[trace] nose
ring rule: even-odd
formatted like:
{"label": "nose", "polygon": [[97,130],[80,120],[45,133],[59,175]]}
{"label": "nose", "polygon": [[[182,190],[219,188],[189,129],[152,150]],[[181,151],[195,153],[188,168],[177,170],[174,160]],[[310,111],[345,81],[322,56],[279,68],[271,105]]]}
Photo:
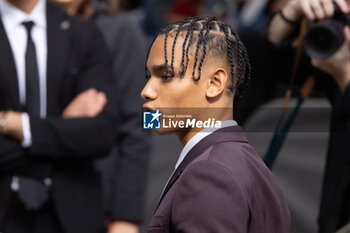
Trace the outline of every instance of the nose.
{"label": "nose", "polygon": [[157,96],[156,90],[155,92],[153,85],[154,87],[154,82],[152,82],[152,77],[147,83],[141,92],[141,97],[145,100],[149,101],[150,100],[154,100],[158,97]]}

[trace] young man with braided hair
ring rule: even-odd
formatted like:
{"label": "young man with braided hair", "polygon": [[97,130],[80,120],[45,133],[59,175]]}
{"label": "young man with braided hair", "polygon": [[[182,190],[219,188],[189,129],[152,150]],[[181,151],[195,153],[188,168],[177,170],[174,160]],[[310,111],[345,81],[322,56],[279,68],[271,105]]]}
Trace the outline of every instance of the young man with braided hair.
{"label": "young man with braided hair", "polygon": [[148,229],[148,233],[173,232],[198,233],[215,232],[224,233],[228,232],[241,233],[289,233],[290,219],[288,208],[278,184],[272,174],[264,164],[260,157],[248,143],[244,133],[234,120],[232,107],[235,96],[243,91],[250,78],[250,67],[246,49],[231,26],[210,17],[192,18],[166,26],[157,36],[150,49],[146,67],[148,81],[141,94],[146,102],[143,107],[146,112],[160,110],[163,116],[186,112],[198,121],[205,121],[209,119],[215,119],[221,122],[221,127],[217,129],[205,129],[201,126],[181,128],[181,124],[171,127],[156,129],[157,134],[172,133],[178,136],[183,148],[173,174],[169,180],[162,194],[157,208]]}

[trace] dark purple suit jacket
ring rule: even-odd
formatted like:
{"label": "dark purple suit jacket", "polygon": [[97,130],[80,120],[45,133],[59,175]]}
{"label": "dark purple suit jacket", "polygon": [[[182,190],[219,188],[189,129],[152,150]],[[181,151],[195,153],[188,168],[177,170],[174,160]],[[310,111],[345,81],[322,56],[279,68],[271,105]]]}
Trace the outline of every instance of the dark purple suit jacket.
{"label": "dark purple suit jacket", "polygon": [[240,127],[234,126],[221,129],[206,137],[192,148],[169,181],[149,226],[148,233],[163,233],[170,232],[195,233],[288,233],[290,228],[290,216],[288,208],[280,188],[273,175],[263,162],[255,150],[249,145],[245,136]]}

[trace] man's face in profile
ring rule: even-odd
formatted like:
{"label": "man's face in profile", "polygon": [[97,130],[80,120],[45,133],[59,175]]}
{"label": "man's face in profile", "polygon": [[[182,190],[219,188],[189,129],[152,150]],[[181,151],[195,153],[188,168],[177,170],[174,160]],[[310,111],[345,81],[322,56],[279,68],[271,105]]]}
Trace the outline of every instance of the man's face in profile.
{"label": "man's face in profile", "polygon": [[[159,110],[164,115],[180,116],[184,115],[188,118],[204,121],[211,119],[223,120],[232,119],[232,110],[233,92],[229,90],[228,86],[230,83],[229,79],[230,75],[229,68],[220,52],[207,50],[205,58],[203,60],[203,50],[201,44],[197,49],[197,41],[193,42],[189,48],[187,57],[186,53],[187,43],[184,48],[184,38],[180,33],[174,47],[173,46],[174,39],[173,35],[169,34],[166,45],[166,59],[165,56],[165,36],[161,35],[156,38],[150,50],[146,65],[148,82],[142,91],[141,96],[147,102],[142,106],[146,112]],[[174,126],[172,131],[168,128],[155,131],[158,133],[179,133],[174,130],[181,129],[181,133],[191,128]],[[197,126],[192,130],[197,130],[203,127]],[[174,76],[171,66],[173,63],[174,71]],[[182,70],[186,70],[184,74],[180,75]],[[201,71],[199,75],[199,66]]]}
{"label": "man's face in profile", "polygon": [[[188,115],[191,114],[196,108],[205,107],[207,102],[205,92],[207,84],[205,75],[206,73],[203,65],[201,79],[197,82],[193,80],[192,74],[194,62],[192,53],[189,53],[189,62],[187,70],[184,76],[180,78],[182,50],[183,40],[183,37],[179,36],[174,49],[174,59],[173,63],[174,69],[174,76],[172,76],[172,70],[170,66],[174,37],[168,37],[167,44],[167,52],[168,66],[165,62],[164,49],[164,42],[165,36],[160,35],[154,42],[150,50],[146,66],[149,79],[141,94],[142,97],[146,102],[143,107],[145,111],[153,111],[161,108],[162,113],[171,114],[181,114],[185,108]],[[198,70],[195,74],[198,75]]]}

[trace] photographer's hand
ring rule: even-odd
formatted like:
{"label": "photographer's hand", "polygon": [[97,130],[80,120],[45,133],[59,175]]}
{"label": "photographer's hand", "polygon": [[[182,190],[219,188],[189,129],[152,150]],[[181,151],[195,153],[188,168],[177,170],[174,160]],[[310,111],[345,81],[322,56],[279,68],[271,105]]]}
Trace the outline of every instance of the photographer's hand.
{"label": "photographer's hand", "polygon": [[336,3],[339,7],[340,9],[343,13],[348,13],[349,9],[348,4],[346,0],[297,0],[304,15],[310,20],[321,20],[323,19],[332,17],[334,14],[334,5],[332,4]]}
{"label": "photographer's hand", "polygon": [[344,36],[345,40],[342,46],[338,50],[337,52],[333,54],[330,58],[324,59],[325,60],[312,59],[312,65],[318,69],[323,71],[329,74],[334,78],[340,89],[343,94],[350,81],[350,30],[349,26],[344,26]]}
{"label": "photographer's hand", "polygon": [[268,30],[268,36],[270,41],[277,44],[283,42],[293,31],[298,23],[300,23],[304,15],[310,20],[319,20],[327,18],[332,17],[334,13],[334,2],[337,4],[343,13],[348,13],[350,9],[349,5],[348,0],[291,0],[281,9],[280,13],[275,15],[270,24]]}

